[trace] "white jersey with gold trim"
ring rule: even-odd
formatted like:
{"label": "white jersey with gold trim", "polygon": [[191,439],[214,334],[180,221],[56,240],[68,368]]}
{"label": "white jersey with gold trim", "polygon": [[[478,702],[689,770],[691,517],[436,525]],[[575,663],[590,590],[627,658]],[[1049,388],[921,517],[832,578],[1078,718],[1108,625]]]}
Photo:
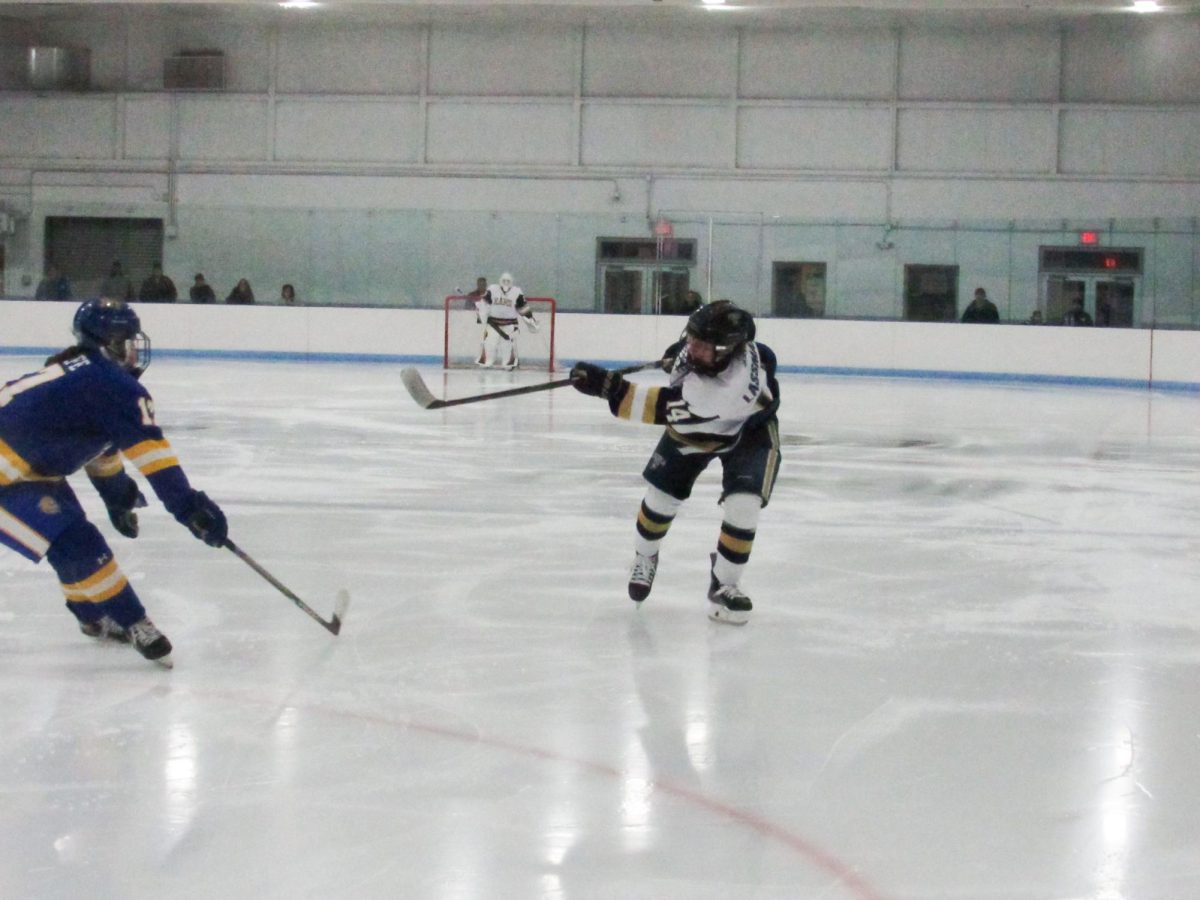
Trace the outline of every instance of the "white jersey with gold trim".
{"label": "white jersey with gold trim", "polygon": [[619,395],[610,398],[610,409],[619,417],[647,423],[665,424],[676,439],[692,452],[722,452],[734,446],[744,430],[760,427],[773,419],[779,404],[778,384],[775,379],[776,362],[773,352],[766,345],[747,342],[723,370],[715,375],[702,374],[692,367],[684,345],[677,346],[668,386],[663,388],[631,381]]}
{"label": "white jersey with gold trim", "polygon": [[515,285],[505,290],[500,284],[491,284],[480,302],[481,313],[485,319],[490,318],[494,320],[511,321],[515,322],[526,302],[522,289]]}

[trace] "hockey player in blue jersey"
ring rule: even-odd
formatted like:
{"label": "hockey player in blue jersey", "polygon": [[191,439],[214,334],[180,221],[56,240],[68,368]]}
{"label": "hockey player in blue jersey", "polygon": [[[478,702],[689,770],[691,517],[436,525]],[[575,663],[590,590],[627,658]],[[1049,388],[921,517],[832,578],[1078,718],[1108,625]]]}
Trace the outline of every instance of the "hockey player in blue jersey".
{"label": "hockey player in blue jersey", "polygon": [[721,461],[723,517],[716,553],[710,555],[709,617],[718,622],[745,624],[753,603],[738,586],[755,538],[760,512],[769,500],[780,463],[777,411],[780,404],[774,353],[766,344],[756,343],[753,316],[727,300],[719,300],[691,313],[682,339],[664,351],[664,367],[671,373],[668,387],[649,386],[628,381],[618,373],[581,361],[570,372],[575,387],[581,392],[606,399],[614,416],[667,426],[642,474],[648,485],[637,519],[634,558],[628,585],[630,598],[639,603],[649,595],[659,561],[659,546],[701,472],[714,460]]}
{"label": "hockey player in blue jersey", "polygon": [[209,546],[222,547],[227,537],[227,520],[218,505],[190,485],[172,449],[155,420],[152,398],[138,380],[150,360],[150,345],[136,313],[122,300],[103,298],[85,301],[75,313],[73,328],[78,343],[49,358],[44,367],[0,387],[0,541],[36,563],[46,557],[58,577],[68,606],[86,636],[132,644],[144,657],[170,667],[172,645],[153,624],[98,529],[89,522],[66,477],[83,469],[100,495],[115,529],[128,538],[138,537],[137,509],[147,504],[134,479],[123,469],[122,456],[141,472],[170,513]]}

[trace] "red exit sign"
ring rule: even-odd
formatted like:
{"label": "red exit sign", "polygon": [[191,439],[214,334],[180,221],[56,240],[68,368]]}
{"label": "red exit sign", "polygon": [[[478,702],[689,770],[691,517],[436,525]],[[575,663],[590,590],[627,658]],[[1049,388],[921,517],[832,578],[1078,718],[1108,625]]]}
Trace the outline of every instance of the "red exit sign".
{"label": "red exit sign", "polygon": [[1093,231],[1082,231],[1079,235],[1079,243],[1082,245],[1097,245],[1099,242],[1099,232]]}

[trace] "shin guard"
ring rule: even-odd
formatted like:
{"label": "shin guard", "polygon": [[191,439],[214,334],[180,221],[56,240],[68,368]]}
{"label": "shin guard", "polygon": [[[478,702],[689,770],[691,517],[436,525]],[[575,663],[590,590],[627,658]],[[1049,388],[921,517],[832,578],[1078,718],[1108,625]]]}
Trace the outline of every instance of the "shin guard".
{"label": "shin guard", "polygon": [[723,505],[724,513],[713,571],[714,578],[722,585],[736,585],[749,559],[762,506],[762,499],[757,494],[737,493],[726,497]]}
{"label": "shin guard", "polygon": [[636,527],[635,549],[638,554],[649,556],[657,553],[659,544],[666,535],[683,501],[677,499],[650,485],[647,490],[639,511]]}
{"label": "shin guard", "polygon": [[125,629],[145,616],[144,607],[122,573],[101,533],[89,522],[82,520],[61,533],[50,546],[46,557],[58,576],[68,607],[81,623],[97,622],[106,615]]}

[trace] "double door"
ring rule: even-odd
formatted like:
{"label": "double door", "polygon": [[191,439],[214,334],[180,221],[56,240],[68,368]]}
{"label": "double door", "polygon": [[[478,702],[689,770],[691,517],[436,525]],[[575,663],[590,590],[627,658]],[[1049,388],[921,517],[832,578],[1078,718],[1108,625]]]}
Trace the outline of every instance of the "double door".
{"label": "double door", "polygon": [[1072,307],[1080,304],[1091,317],[1096,327],[1133,327],[1138,320],[1140,277],[1115,277],[1092,275],[1080,275],[1046,274],[1042,280],[1042,305],[1045,311],[1045,321],[1049,324],[1058,324]]}
{"label": "double door", "polygon": [[672,314],[685,309],[690,285],[689,268],[684,266],[601,264],[598,268],[598,284],[602,311],[610,313],[639,314]]}

